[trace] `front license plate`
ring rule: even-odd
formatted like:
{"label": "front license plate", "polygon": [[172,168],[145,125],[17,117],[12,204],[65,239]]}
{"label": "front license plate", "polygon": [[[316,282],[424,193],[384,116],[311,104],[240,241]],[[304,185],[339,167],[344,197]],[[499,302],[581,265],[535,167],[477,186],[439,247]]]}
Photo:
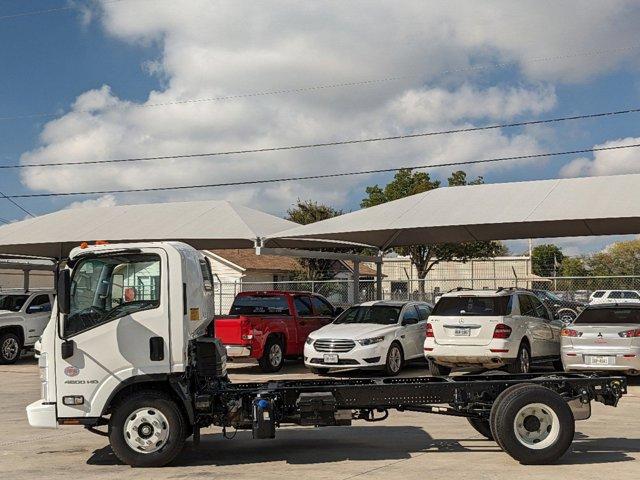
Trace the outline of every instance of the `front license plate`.
{"label": "front license plate", "polygon": [[324,357],[324,363],[327,364],[338,364],[339,360],[339,358],[337,354],[325,354]]}
{"label": "front license plate", "polygon": [[470,336],[470,329],[468,328],[455,328],[454,332],[454,336]]}
{"label": "front license plate", "polygon": [[610,363],[610,357],[606,356],[592,356],[591,359],[591,365],[609,365]]}

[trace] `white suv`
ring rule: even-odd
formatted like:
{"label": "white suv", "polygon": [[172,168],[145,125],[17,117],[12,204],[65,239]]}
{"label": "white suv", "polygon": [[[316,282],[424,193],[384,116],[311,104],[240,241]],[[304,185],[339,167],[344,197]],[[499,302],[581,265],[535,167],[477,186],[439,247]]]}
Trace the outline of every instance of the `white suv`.
{"label": "white suv", "polygon": [[532,363],[552,362],[557,370],[561,370],[560,351],[560,333],[563,325],[561,321],[554,318],[546,306],[531,291],[511,289],[499,289],[495,291],[481,290],[474,291],[462,289],[442,295],[428,320],[424,351],[431,375],[448,375],[453,368],[471,367],[484,368],[499,368],[505,366],[510,373],[528,373]]}
{"label": "white suv", "polygon": [[617,303],[640,303],[640,294],[634,290],[597,290],[590,297],[590,304]]}

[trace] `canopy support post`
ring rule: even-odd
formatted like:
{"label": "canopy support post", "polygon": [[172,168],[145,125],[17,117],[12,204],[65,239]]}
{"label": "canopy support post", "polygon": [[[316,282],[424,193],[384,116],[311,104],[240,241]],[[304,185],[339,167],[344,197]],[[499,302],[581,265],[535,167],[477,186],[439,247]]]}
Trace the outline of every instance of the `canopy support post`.
{"label": "canopy support post", "polygon": [[380,301],[383,300],[382,278],[383,276],[382,272],[383,260],[383,252],[384,251],[380,250],[376,259],[376,300]]}
{"label": "canopy support post", "polygon": [[356,304],[360,303],[360,288],[359,284],[360,270],[359,271],[360,261],[355,259],[353,262],[353,303]]}

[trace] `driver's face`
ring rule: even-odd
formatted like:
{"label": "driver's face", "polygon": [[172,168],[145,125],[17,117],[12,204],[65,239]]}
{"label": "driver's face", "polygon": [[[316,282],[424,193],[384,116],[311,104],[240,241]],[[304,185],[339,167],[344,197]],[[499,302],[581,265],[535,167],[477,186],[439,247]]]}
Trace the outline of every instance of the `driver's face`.
{"label": "driver's face", "polygon": [[129,287],[125,289],[124,294],[124,301],[128,303],[134,301],[136,297],[136,292],[135,288],[131,287]]}

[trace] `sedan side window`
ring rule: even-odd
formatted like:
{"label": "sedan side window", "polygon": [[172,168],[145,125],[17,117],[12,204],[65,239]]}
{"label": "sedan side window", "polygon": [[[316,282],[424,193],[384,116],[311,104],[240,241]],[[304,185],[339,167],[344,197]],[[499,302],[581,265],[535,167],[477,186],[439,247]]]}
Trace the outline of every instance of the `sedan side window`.
{"label": "sedan side window", "polygon": [[424,321],[428,319],[428,318],[431,313],[431,308],[426,305],[418,305],[417,308],[419,316],[420,321]]}
{"label": "sedan side window", "polygon": [[412,305],[408,306],[403,314],[402,320],[402,324],[406,325],[417,324],[420,320],[418,312],[415,307]]}

